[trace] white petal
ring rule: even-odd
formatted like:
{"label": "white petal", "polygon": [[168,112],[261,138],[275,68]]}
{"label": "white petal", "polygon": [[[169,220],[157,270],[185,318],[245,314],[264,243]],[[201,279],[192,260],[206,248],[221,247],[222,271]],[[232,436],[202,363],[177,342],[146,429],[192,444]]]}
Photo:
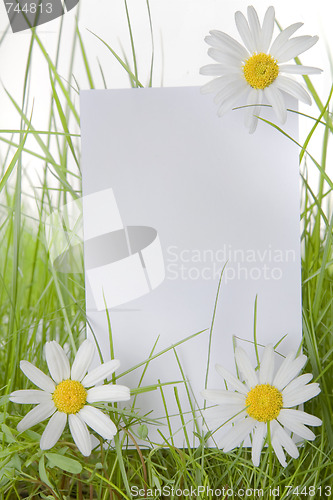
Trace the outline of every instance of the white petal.
{"label": "white petal", "polygon": [[254,430],[252,444],[252,461],[254,465],[254,466],[258,467],[260,463],[260,457],[267,431],[267,427],[266,423],[262,422],[258,422]]}
{"label": "white petal", "polygon": [[71,370],[71,379],[81,381],[87,372],[90,366],[94,356],[95,352],[95,347],[93,343],[87,339],[81,344],[78,350],[73,363]]}
{"label": "white petal", "polygon": [[39,390],[19,390],[11,393],[9,397],[10,401],[20,404],[37,404],[51,400],[51,393]]}
{"label": "white petal", "polygon": [[49,371],[54,381],[58,384],[63,380],[69,379],[70,375],[70,366],[69,361],[64,351],[60,345],[56,341],[46,342],[44,349],[45,351],[46,360],[48,365]]}
{"label": "white petal", "polygon": [[228,83],[233,82],[233,84],[238,81],[236,76],[232,76],[228,74],[229,75],[224,75],[212,80],[201,87],[201,93],[204,94],[212,92],[218,92],[221,90],[225,88]]}
{"label": "white petal", "polygon": [[277,430],[279,426],[278,422],[275,419],[270,422],[270,428],[271,436],[273,436],[275,431]]}
{"label": "white petal", "polygon": [[277,51],[275,56],[279,63],[283,63],[295,58],[299,55],[312,47],[318,40],[317,36],[312,37],[310,36],[302,36],[300,37],[296,37],[291,39],[278,51]]}
{"label": "white petal", "polygon": [[80,417],[84,420],[86,424],[94,430],[105,439],[109,440],[112,439],[117,432],[117,429],[115,425],[108,416],[98,409],[94,407],[85,405],[79,412]]}
{"label": "white petal", "polygon": [[314,74],[318,74],[322,73],[322,69],[310,66],[306,66],[298,64],[282,64],[284,65],[279,65],[279,72],[281,73],[294,74],[305,75]]}
{"label": "white petal", "polygon": [[207,389],[200,392],[203,398],[213,403],[217,404],[228,405],[241,404],[245,409],[245,395],[235,392],[223,390],[215,390]]}
{"label": "white petal", "polygon": [[232,388],[245,395],[249,392],[249,388],[248,388],[238,379],[222,366],[216,363],[215,367],[217,372],[227,383],[231,385]]}
{"label": "white petal", "polygon": [[293,380],[284,388],[283,392],[286,394],[289,392],[293,392],[302,388],[312,380],[313,376],[311,373],[307,373],[297,377]]}
{"label": "white petal", "polygon": [[239,11],[238,10],[235,14],[235,20],[238,31],[242,39],[244,44],[249,51],[250,53],[254,53],[256,50],[254,39],[249,27],[248,23],[244,15]]}
{"label": "white petal", "polygon": [[86,399],[88,403],[101,402],[99,401],[107,402],[128,401],[130,398],[130,390],[128,387],[121,385],[108,384],[106,385],[97,386],[92,388],[87,391],[87,399]]}
{"label": "white petal", "polygon": [[299,83],[295,81],[290,78],[280,75],[275,81],[277,88],[289,94],[299,100],[311,106],[312,101],[310,96],[303,86]]}
{"label": "white petal", "polygon": [[258,115],[256,116],[254,115],[251,117],[251,121],[249,127],[249,134],[252,134],[256,131],[258,123]]}
{"label": "white petal", "polygon": [[214,100],[215,104],[219,105],[223,104],[226,99],[230,99],[228,98],[235,93],[238,94],[236,95],[241,94],[242,89],[246,88],[247,90],[248,86],[244,80],[238,77],[232,77],[234,78],[229,78],[229,82],[224,85],[219,91],[214,98]]}
{"label": "white petal", "polygon": [[[248,106],[245,111],[245,115],[244,120],[245,126],[249,129],[249,133],[253,133],[256,129],[258,121],[258,117],[260,114],[261,109],[261,105],[263,98],[263,91],[260,89],[255,89],[251,88],[248,96],[247,103]],[[258,106],[255,105],[258,104]]]}
{"label": "white petal", "polygon": [[262,27],[262,48],[261,50],[266,53],[267,53],[269,46],[270,46],[273,34],[275,18],[275,12],[274,7],[270,6],[267,10],[264,19]]}
{"label": "white petal", "polygon": [[17,426],[18,432],[22,432],[31,427],[41,422],[52,415],[56,410],[56,408],[53,401],[50,401],[41,403],[30,411],[19,423]]}
{"label": "white petal", "polygon": [[77,414],[70,414],[68,417],[69,427],[74,440],[79,450],[84,456],[88,456],[91,454],[92,446],[90,434],[86,425],[82,418]]}
{"label": "white petal", "polygon": [[213,76],[218,76],[226,74],[229,74],[230,70],[231,69],[225,66],[226,65],[218,64],[209,64],[200,68],[200,74],[204,75]]}
{"label": "white petal", "polygon": [[254,39],[255,47],[256,52],[261,52],[262,50],[262,33],[260,24],[257,13],[253,6],[249,6],[247,9],[248,20],[250,29]]}
{"label": "white petal", "polygon": [[224,76],[227,76],[225,75],[214,79],[208,82],[201,87],[200,90],[202,94],[215,93],[221,90],[221,86],[224,86]]}
{"label": "white petal", "polygon": [[243,404],[229,404],[227,405],[220,405],[208,408],[203,411],[203,415],[209,428],[215,428],[219,427],[223,425],[227,422],[230,423],[238,421],[243,419],[246,414],[245,412],[245,408]]}
{"label": "white petal", "polygon": [[233,69],[237,68],[241,68],[243,62],[239,59],[237,59],[230,55],[218,49],[213,48],[209,48],[207,54],[213,59],[219,63],[221,63],[227,67],[233,68]]}
{"label": "white petal", "polygon": [[265,347],[261,362],[260,363],[259,376],[259,380],[260,384],[272,384],[274,368],[274,352],[273,345],[271,344]]}
{"label": "white petal", "polygon": [[320,393],[320,389],[319,384],[315,383],[307,385],[301,389],[296,390],[292,392],[286,392],[282,391],[283,401],[283,407],[287,408],[296,406],[303,403],[316,396]]}
{"label": "white petal", "polygon": [[241,444],[254,428],[256,424],[256,421],[250,417],[246,417],[241,421],[235,424],[235,425],[226,436],[223,437],[219,445],[223,448],[224,453],[230,451],[237,446]]}
{"label": "white petal", "polygon": [[275,377],[273,385],[280,391],[286,387],[286,385],[296,377],[302,369],[306,363],[307,359],[306,355],[301,355],[294,359],[294,353],[290,353],[286,358],[282,364]]}
{"label": "white petal", "polygon": [[225,412],[225,407],[218,405],[219,406],[210,407],[202,410],[202,415],[209,429],[215,429],[223,425],[227,420],[233,416],[233,413]]}
{"label": "white petal", "polygon": [[288,27],[279,33],[272,45],[269,52],[275,58],[276,58],[276,54],[285,44],[289,39],[293,33],[297,31],[303,24],[304,23],[296,23]]}
{"label": "white petal", "polygon": [[113,372],[119,368],[120,364],[119,360],[114,359],[102,364],[88,373],[81,382],[84,387],[90,387],[101,382],[109,377]]}
{"label": "white petal", "polygon": [[205,42],[212,47],[216,48],[220,50],[223,50],[224,46],[219,39],[215,36],[206,36],[204,39]]}
{"label": "white petal", "polygon": [[277,419],[279,423],[286,427],[286,428],[304,439],[311,440],[315,440],[315,434],[304,425],[298,421],[293,419],[292,415],[288,414],[289,409],[284,409],[286,410],[281,410],[279,415]]}
{"label": "white petal", "polygon": [[285,449],[288,454],[293,458],[298,458],[299,454],[297,447],[293,441],[283,428],[278,424],[278,426],[274,432],[273,435],[273,440],[275,436],[276,437],[277,437],[280,443]]}
{"label": "white petal", "polygon": [[247,102],[247,106],[248,106],[245,110],[244,122],[246,127],[246,128],[250,128],[252,121],[252,120],[254,113],[255,104],[257,104],[259,97],[259,90],[252,88],[251,89],[248,96]]}
{"label": "white petal", "polygon": [[277,372],[275,376],[273,381],[273,385],[280,390],[285,386],[281,387],[281,382],[285,376],[285,373],[288,372],[290,366],[295,358],[295,351],[291,351],[285,358]]}
{"label": "white petal", "polygon": [[210,31],[211,35],[216,38],[220,44],[221,49],[225,52],[229,53],[235,58],[241,61],[245,60],[249,55],[246,49],[237,41],[226,33],[216,30],[212,30],[214,31]]}
{"label": "white petal", "polygon": [[258,383],[258,379],[255,371],[252,366],[249,358],[243,349],[239,347],[236,347],[235,352],[235,357],[238,368],[242,374],[248,387],[251,388],[255,387]]}
{"label": "white petal", "polygon": [[57,411],[53,415],[47,425],[42,435],[40,442],[40,448],[43,450],[47,450],[51,448],[56,444],[60,437],[65,427],[67,420],[67,416],[65,413]]}
{"label": "white petal", "polygon": [[248,85],[243,81],[241,80],[237,82],[231,83],[222,91],[221,90],[215,100],[219,102],[219,106],[217,114],[221,117],[227,112],[231,110],[234,106],[241,98],[244,95],[248,93]]}
{"label": "white petal", "polygon": [[55,385],[51,378],[46,375],[38,368],[26,360],[22,360],[20,363],[20,367],[23,373],[37,386],[41,389],[51,393],[53,393],[55,389]]}
{"label": "white petal", "polygon": [[286,121],[287,117],[287,113],[285,103],[281,92],[274,84],[275,82],[269,86],[264,89],[264,94],[267,99],[271,105],[278,119],[282,124]]}
{"label": "white petal", "polygon": [[320,426],[323,422],[317,417],[300,410],[290,409],[282,409],[280,413],[283,412],[283,414],[288,415],[288,417],[298,422],[302,423],[306,425],[316,426]]}
{"label": "white petal", "polygon": [[276,435],[272,438],[271,442],[272,446],[277,457],[282,467],[286,467],[287,465],[286,459],[278,436]]}
{"label": "white petal", "polygon": [[[240,45],[240,49],[238,45],[236,51],[234,47],[230,47],[229,43],[226,44],[224,40],[222,40],[216,36],[206,36],[204,41],[216,49],[222,54],[226,55],[226,64],[230,64],[230,66],[234,66],[235,64],[240,65],[241,61],[244,61],[243,56],[248,55],[245,49]],[[209,54],[209,49],[208,52]]]}

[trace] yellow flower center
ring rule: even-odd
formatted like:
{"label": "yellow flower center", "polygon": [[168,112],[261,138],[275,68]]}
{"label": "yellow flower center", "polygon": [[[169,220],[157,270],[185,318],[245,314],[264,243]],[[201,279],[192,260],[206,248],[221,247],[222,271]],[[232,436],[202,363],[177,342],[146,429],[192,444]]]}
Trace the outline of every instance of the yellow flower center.
{"label": "yellow flower center", "polygon": [[250,86],[256,89],[263,89],[267,87],[272,84],[277,77],[279,73],[279,67],[276,60],[272,56],[268,54],[262,53],[258,53],[260,54],[255,54],[245,61],[243,68],[244,75],[246,80]]}
{"label": "yellow flower center", "polygon": [[54,403],[58,410],[67,414],[73,414],[78,412],[82,409],[86,402],[87,392],[86,390],[80,382],[75,380],[68,380],[63,381],[57,385],[55,390],[52,396]]}
{"label": "yellow flower center", "polygon": [[251,389],[247,395],[246,401],[247,411],[249,416],[260,422],[267,422],[277,418],[283,405],[283,401],[281,392],[273,386],[269,384],[260,384]]}

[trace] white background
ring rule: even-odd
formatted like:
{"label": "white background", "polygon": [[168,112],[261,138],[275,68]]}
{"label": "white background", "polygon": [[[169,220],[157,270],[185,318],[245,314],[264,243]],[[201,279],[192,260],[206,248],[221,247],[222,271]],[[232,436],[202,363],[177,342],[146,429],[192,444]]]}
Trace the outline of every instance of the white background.
{"label": "white background", "polygon": [[[154,33],[155,57],[154,86],[201,85],[208,79],[199,74],[199,67],[211,61],[206,54],[207,46],[203,40],[211,29],[218,29],[238,38],[234,22],[234,11],[239,10],[246,11],[248,1],[206,0],[150,0],[150,4]],[[124,0],[79,0],[80,16],[79,26],[93,71],[96,88],[104,88],[98,67],[97,58],[101,62],[109,88],[121,88],[129,86],[128,77],[105,46],[87,30],[94,32],[104,40],[121,55],[123,49],[131,62],[131,53]],[[331,84],[332,77],[326,48],[332,43],[331,22],[333,15],[333,3],[328,0],[320,0],[316,2],[309,0],[279,0],[275,5],[277,19],[283,28],[297,21],[305,22],[298,34],[320,35],[320,40],[317,45],[301,57],[302,63],[318,66],[324,69],[324,76],[313,76],[317,90],[324,99]],[[0,68],[2,85],[10,91],[18,100],[22,98],[22,84],[31,34],[27,31],[12,34],[10,28],[0,47]],[[146,0],[127,0],[138,58],[139,74],[144,86],[148,80],[151,51],[151,42]],[[34,118],[42,121],[50,92],[48,70],[38,50],[33,55],[32,87],[30,99],[35,99]],[[59,60],[59,72],[65,79],[69,76],[67,66],[70,50],[77,7],[65,15],[62,36],[62,43]],[[52,58],[55,54],[59,20],[55,20],[36,29]],[[0,128],[18,127],[19,120],[2,88],[0,100]],[[82,89],[90,87],[81,64],[77,63],[73,72]],[[0,7],[0,29],[3,34],[9,22],[2,1]],[[262,18],[269,3],[262,0],[255,0],[253,4]]]}
{"label": "white background", "polygon": [[[200,67],[212,61],[207,55],[207,47],[204,38],[211,29],[220,29],[239,39],[234,20],[234,12],[239,9],[245,13],[249,1],[241,0],[232,1],[222,0],[150,0],[155,52],[153,86],[182,86],[201,85],[210,79],[199,74]],[[130,86],[128,75],[103,43],[87,30],[94,32],[122,56],[125,52],[133,70],[130,41],[124,0],[80,0],[79,6],[66,14],[63,18],[58,70],[65,83],[74,75],[81,89],[88,89],[89,85],[79,48],[73,70],[71,75],[68,68],[76,16],[79,7],[79,26],[94,78],[95,88],[104,88],[98,62],[102,66],[108,88],[125,88]],[[282,27],[301,21],[305,23],[298,34],[320,35],[320,40],[312,49],[301,56],[301,63],[321,67],[325,73],[311,77],[321,98],[325,103],[332,81],[332,75],[328,52],[332,42],[331,21],[333,17],[333,3],[328,0],[313,1],[309,0],[280,0],[274,3],[277,19]],[[8,26],[8,19],[2,0],[0,6],[0,28],[3,38],[0,48],[0,129],[17,129],[20,125],[20,117],[5,93],[6,88],[21,107],[22,101],[22,89],[31,35],[30,30],[13,34]],[[49,69],[41,52],[36,45],[33,52],[32,67],[29,77],[31,85],[25,113],[30,116],[33,109],[33,124],[36,130],[42,130],[48,127],[48,120],[51,89],[49,79]],[[138,62],[139,77],[144,85],[148,84],[152,45],[146,0],[128,0],[128,5]],[[36,29],[52,60],[55,58],[60,20],[56,19]],[[26,154],[25,189],[32,194],[29,185],[39,185],[39,173],[44,164]],[[322,136],[322,128],[311,139],[308,149],[319,161]],[[300,120],[300,141],[305,138],[314,122],[305,118]],[[257,0],[253,2],[261,20],[270,2]],[[300,111],[315,116],[319,114],[316,105],[308,106],[300,104]],[[310,165],[309,177],[315,180],[317,173],[315,165]],[[36,143],[31,137],[26,143],[27,147],[38,150]],[[6,155],[0,143],[0,160]],[[76,107],[79,108],[79,94],[75,98]],[[72,123],[71,132],[80,132]]]}
{"label": "white background", "polygon": [[[222,0],[150,0],[155,52],[153,86],[187,86],[204,84],[209,78],[199,74],[199,68],[213,61],[207,55],[207,47],[204,38],[211,29],[220,29],[239,39],[234,20],[234,12],[239,9],[245,13],[249,1],[241,0],[232,1]],[[79,7],[79,26],[93,75],[95,88],[105,88],[99,67],[101,63],[108,88],[125,88],[130,86],[128,75],[103,43],[87,30],[94,32],[122,56],[125,52],[133,70],[130,41],[124,0],[80,0],[79,6],[66,14],[63,18],[58,70],[65,83],[74,76],[81,89],[88,89],[89,85],[79,48],[76,49],[77,57],[71,75],[68,69],[77,12]],[[326,0],[280,0],[274,3],[277,19],[282,27],[301,21],[305,23],[298,33],[321,36],[319,42],[310,50],[301,56],[301,63],[320,67],[324,70],[324,74],[311,77],[323,103],[326,99],[333,79],[328,54],[332,41],[331,21],[333,17],[333,2]],[[7,15],[2,0],[0,6],[0,28],[3,38],[0,48],[0,129],[19,129],[20,117],[6,94],[6,88],[21,107],[22,101],[22,90],[31,34],[27,31],[13,34],[8,26]],[[51,89],[49,78],[49,69],[41,52],[36,45],[33,52],[32,67],[29,78],[31,84],[25,112],[29,117],[33,110],[33,124],[36,130],[47,129]],[[144,85],[148,84],[152,45],[146,0],[128,0],[128,5],[138,62],[139,77]],[[56,19],[36,29],[52,60],[55,58],[60,20]],[[44,164],[29,155],[25,155],[24,190],[31,195],[36,195],[31,186],[40,185],[39,174]],[[319,128],[310,141],[307,149],[320,161],[323,128]],[[312,120],[300,118],[300,143],[305,138],[313,124]],[[270,2],[257,0],[253,2],[261,20]],[[311,107],[301,104],[300,111],[316,117],[320,114],[315,104]],[[309,168],[309,180],[316,183],[317,169],[312,163]],[[35,139],[29,137],[26,147],[39,151]],[[0,143],[0,162],[5,156],[5,150]],[[75,106],[79,108],[79,94],[75,95]],[[79,132],[78,128],[72,123],[70,132]],[[29,207],[35,211],[33,197]]]}

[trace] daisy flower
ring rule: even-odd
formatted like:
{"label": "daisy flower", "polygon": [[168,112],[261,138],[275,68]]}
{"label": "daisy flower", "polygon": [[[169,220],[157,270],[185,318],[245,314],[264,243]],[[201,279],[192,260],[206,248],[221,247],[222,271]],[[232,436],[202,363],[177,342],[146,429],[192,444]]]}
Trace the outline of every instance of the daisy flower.
{"label": "daisy flower", "polygon": [[268,431],[268,423],[270,428],[271,444],[279,461],[284,468],[287,464],[283,448],[292,458],[297,458],[299,453],[296,445],[290,436],[291,432],[307,440],[314,440],[316,435],[305,425],[318,426],[322,423],[320,419],[303,411],[293,408],[307,401],[320,393],[319,383],[308,384],[312,378],[312,374],[298,375],[307,361],[307,357],[303,354],[295,358],[295,353],[289,353],[274,376],[274,354],[273,345],[265,347],[258,372],[255,371],[245,351],[239,347],[236,348],[235,355],[236,364],[245,381],[244,383],[219,365],[216,365],[216,370],[234,390],[204,390],[202,394],[205,399],[219,406],[206,409],[207,420],[212,422],[214,426],[226,424],[228,431],[219,443],[224,452],[228,452],[242,443],[247,436],[252,435],[252,461],[255,466],[259,466],[261,453]]}
{"label": "daisy flower", "polygon": [[107,402],[126,401],[130,399],[130,391],[128,387],[113,384],[97,385],[112,374],[120,365],[119,360],[112,360],[102,364],[86,374],[90,366],[95,353],[95,348],[92,342],[85,340],[81,345],[75,357],[72,368],[62,347],[55,341],[47,342],[45,346],[45,356],[51,377],[47,376],[38,368],[29,362],[24,360],[20,361],[20,367],[23,372],[40,390],[20,390],[10,393],[10,401],[22,404],[38,404],[18,424],[17,428],[20,433],[50,417],[51,417],[41,437],[40,448],[44,450],[52,448],[59,439],[68,421],[70,430],[77,447],[84,456],[89,456],[92,449],[91,435],[88,430],[87,425],[108,441],[117,433],[117,428],[110,418],[100,410],[90,404],[98,402]]}
{"label": "daisy flower", "polygon": [[285,123],[287,116],[287,111],[283,93],[285,92],[305,103],[311,104],[310,96],[303,86],[288,75],[308,75],[322,72],[318,68],[294,64],[285,64],[313,46],[318,40],[317,36],[305,36],[291,37],[304,23],[296,23],[281,31],[272,43],[275,17],[275,12],[273,6],[267,9],[262,25],[260,24],[256,10],[251,6],[247,9],[248,21],[239,10],[235,15],[236,25],[244,46],[224,32],[213,30],[204,40],[211,46],[207,54],[219,64],[210,64],[201,68],[200,73],[217,77],[202,87],[202,93],[216,92],[215,102],[218,106],[218,115],[221,116],[231,109],[240,98],[245,98],[248,105],[245,116],[245,124],[251,133],[255,132],[261,105],[265,99],[272,107],[281,123]]}

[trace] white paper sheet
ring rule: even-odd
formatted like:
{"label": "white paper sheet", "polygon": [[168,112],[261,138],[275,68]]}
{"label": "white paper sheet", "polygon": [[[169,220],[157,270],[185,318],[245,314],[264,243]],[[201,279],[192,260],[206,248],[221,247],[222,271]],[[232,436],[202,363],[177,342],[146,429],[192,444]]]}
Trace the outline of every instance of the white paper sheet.
{"label": "white paper sheet", "polygon": [[[215,372],[214,365],[218,362],[234,372],[233,336],[239,337],[238,343],[254,356],[253,341],[254,306],[257,295],[257,336],[259,344],[276,343],[287,334],[278,350],[283,354],[300,346],[301,332],[300,244],[298,151],[292,141],[265,123],[260,123],[255,135],[249,135],[243,124],[243,110],[233,111],[218,119],[211,96],[202,96],[198,87],[82,91],[81,94],[83,196],[95,195],[101,200],[112,190],[116,205],[115,212],[101,202],[84,206],[84,228],[87,235],[94,234],[95,241],[86,235],[86,303],[89,324],[97,338],[106,360],[110,352],[106,312],[100,309],[104,290],[122,281],[122,275],[136,283],[135,299],[110,308],[115,355],[122,362],[121,371],[125,371],[147,359],[157,339],[156,353],[201,330],[207,330],[175,349],[199,407],[204,406],[200,392],[204,387],[210,345],[209,388],[223,388],[223,381]],[[118,260],[112,257],[114,250],[110,248],[110,262],[119,266],[117,277],[104,267],[112,241],[105,239],[103,252],[94,227],[102,234],[108,234],[108,221],[118,217],[117,209],[124,228],[134,226],[155,229],[158,239],[156,248],[148,246],[146,252],[149,265],[145,268],[142,261],[144,250],[133,253],[126,269],[123,253]],[[142,385],[183,380],[175,353],[172,349],[149,363]],[[160,390],[137,396],[136,407],[142,415],[149,413],[149,418],[161,418],[160,430],[168,439],[169,434]],[[173,385],[163,387],[169,415],[179,414]],[[184,445],[184,435],[179,417],[170,419],[176,447]],[[145,365],[120,378],[120,383],[136,388]],[[288,113],[286,131],[297,140],[298,130],[297,114]],[[211,337],[210,330],[220,273],[225,264],[225,268]],[[189,406],[184,384],[176,384],[183,412],[189,412]],[[148,436],[153,442],[164,442],[155,427],[151,425]],[[193,426],[192,413],[185,413],[190,439]],[[276,121],[270,109],[265,108],[262,115]],[[99,250],[87,252],[87,248],[93,248],[97,240]],[[288,99],[288,107],[295,108],[295,100]],[[94,281],[89,276],[92,272],[100,277]]]}

